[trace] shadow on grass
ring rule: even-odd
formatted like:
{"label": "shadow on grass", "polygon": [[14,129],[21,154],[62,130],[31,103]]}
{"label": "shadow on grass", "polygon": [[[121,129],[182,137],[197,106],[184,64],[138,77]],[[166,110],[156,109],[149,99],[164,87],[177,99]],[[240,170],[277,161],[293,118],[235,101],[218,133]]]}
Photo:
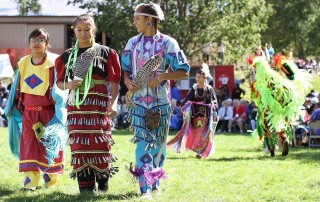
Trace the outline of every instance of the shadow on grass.
{"label": "shadow on grass", "polygon": [[229,157],[217,158],[201,159],[200,160],[194,157],[177,157],[171,156],[173,157],[168,157],[165,159],[176,160],[184,160],[189,159],[187,160],[202,161],[217,161],[215,162],[224,161],[237,161],[250,160],[255,159],[262,160],[267,158],[265,156],[245,157]]}
{"label": "shadow on grass", "polygon": [[[48,201],[53,202],[58,201],[71,202],[78,201],[76,202],[97,201],[111,201],[128,200],[139,197],[140,196],[138,193],[134,192],[129,192],[125,194],[113,195],[114,194],[103,193],[99,193],[95,195],[91,193],[83,193],[76,195],[71,195],[58,191],[43,195],[39,196],[39,195],[35,193],[38,191],[33,192],[36,194],[33,196],[29,196],[23,195],[23,191],[19,191],[22,193],[20,195],[16,197],[11,197],[4,200],[10,202],[23,201],[27,201],[25,202],[32,201]],[[3,192],[3,190],[1,190],[1,195]]]}
{"label": "shadow on grass", "polygon": [[306,148],[291,148],[291,152],[289,152],[289,157],[292,158],[306,161],[306,163],[310,162],[311,161],[320,161],[320,154],[319,156],[320,149],[316,149],[310,148],[312,149]]}
{"label": "shadow on grass", "polygon": [[[320,161],[320,157],[319,153],[320,149],[297,148],[291,147],[289,149],[289,154],[286,156],[281,156],[282,150],[281,148],[276,151],[276,155],[275,158],[270,157],[270,154],[264,154],[264,148],[241,149],[240,149],[236,151],[252,152],[256,152],[262,155],[259,157],[251,157],[245,158],[247,157],[240,157],[243,159],[258,159],[262,160],[267,159],[272,159],[280,161],[283,161],[287,159],[287,158],[301,160],[299,161],[304,161],[307,163],[313,161]],[[216,159],[211,159],[214,160]]]}
{"label": "shadow on grass", "polygon": [[[250,149],[234,149],[239,152],[240,151],[251,153],[254,152],[258,154],[256,155],[252,156],[236,156],[224,157],[220,158],[213,155],[211,158],[205,159],[201,159],[205,161],[222,162],[240,161],[255,160],[270,160],[285,161],[287,158],[300,160],[302,162],[309,163],[312,161],[320,161],[320,157],[319,153],[320,149],[310,149],[306,148],[301,150],[300,148],[290,148],[288,156],[282,156],[281,153],[281,149],[276,152],[276,156],[271,158],[270,154],[264,154],[263,150],[265,150],[262,148],[254,148]],[[169,156],[171,157],[167,157],[167,159],[174,160],[189,160],[200,161],[194,157],[186,156]]]}
{"label": "shadow on grass", "polygon": [[135,198],[139,198],[140,196],[141,195],[136,192],[129,192],[125,194],[114,195],[110,194],[107,195],[108,202],[110,200],[129,200],[130,202],[130,199]]}
{"label": "shadow on grass", "polygon": [[175,160],[188,160],[186,159],[191,160],[198,160],[198,161],[200,160],[195,158],[195,157],[181,156],[182,157],[178,156],[172,156],[168,157],[167,155],[166,159]]}
{"label": "shadow on grass", "polygon": [[254,147],[250,148],[244,148],[246,149],[242,148],[236,148],[228,149],[229,152],[249,152],[249,153],[253,152],[257,152],[262,153],[260,152],[264,151],[264,148],[260,147]]}
{"label": "shadow on grass", "polygon": [[253,137],[251,135],[251,133],[244,133],[240,134],[239,132],[224,132],[222,133],[215,133],[215,136],[241,136],[245,137],[245,136],[249,137]]}
{"label": "shadow on grass", "polygon": [[[244,156],[240,157],[235,156],[228,158],[217,158],[213,157],[205,160],[212,161],[234,161],[245,160],[256,159],[258,160],[273,159],[281,161],[285,160],[286,158],[290,158],[297,159],[303,161],[320,161],[320,156],[319,154],[320,148],[298,148],[290,147],[290,151],[288,156],[286,157],[281,156],[281,148],[276,153],[276,158],[271,158],[268,153],[265,156],[264,151],[265,149],[261,147],[243,148],[237,148],[235,147],[231,149],[229,147],[228,150],[230,152],[240,152],[257,153],[257,155],[252,157],[252,155],[248,157]],[[255,139],[250,133],[245,133],[242,135],[238,133],[219,133],[218,136],[222,136],[231,137],[233,136],[244,137]],[[133,133],[127,129],[119,130],[113,131],[113,135],[127,135],[132,137]],[[167,159],[176,160],[193,160],[191,159],[199,160],[192,157],[186,156],[167,156]],[[168,140],[172,138],[176,135],[176,131],[170,131]]]}
{"label": "shadow on grass", "polygon": [[0,189],[0,200],[1,200],[3,196],[7,196],[12,194],[16,191],[15,190],[11,190],[6,188],[3,186],[1,186]]}
{"label": "shadow on grass", "polygon": [[[241,137],[239,136],[246,137],[252,137],[251,134],[252,133],[244,133],[242,134],[234,132],[234,133],[232,132],[230,133],[217,133],[214,135],[221,136],[237,136]],[[129,129],[117,129],[112,131],[112,135],[133,135],[133,131],[132,133]],[[169,131],[169,132],[168,136],[170,137],[174,137],[178,132],[179,131]]]}
{"label": "shadow on grass", "polygon": [[207,160],[207,161],[222,162],[240,161],[244,161],[256,159],[254,160],[264,160],[268,157],[262,156],[256,156],[252,157],[252,156],[250,157],[230,157],[216,158],[212,158]]}
{"label": "shadow on grass", "polygon": [[227,161],[246,160],[250,160],[254,159],[259,160],[264,160],[268,159],[280,161],[285,161],[287,158],[300,160],[302,162],[309,163],[313,161],[319,162],[320,160],[320,156],[318,151],[320,151],[318,148],[316,152],[315,149],[313,149],[303,148],[305,149],[297,148],[291,148],[290,147],[288,156],[282,156],[281,153],[282,150],[280,148],[277,152],[276,150],[276,155],[275,157],[271,157],[269,153],[264,155],[262,151],[265,149],[257,148],[253,148],[255,149],[240,149],[236,151],[255,152],[257,152],[262,155],[257,156],[245,157],[246,156],[238,157],[222,158],[218,158],[208,159],[208,161]]}

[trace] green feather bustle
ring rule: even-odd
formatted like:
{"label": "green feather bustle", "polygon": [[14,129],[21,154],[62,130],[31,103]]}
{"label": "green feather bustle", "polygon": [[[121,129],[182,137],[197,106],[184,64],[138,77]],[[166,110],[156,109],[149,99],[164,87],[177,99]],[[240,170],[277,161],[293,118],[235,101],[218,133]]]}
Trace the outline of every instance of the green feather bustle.
{"label": "green feather bustle", "polygon": [[[311,77],[305,72],[297,68],[293,62],[285,61],[286,70],[290,69],[290,79],[285,74],[281,75],[269,66],[269,63],[261,57],[256,57],[253,61],[252,67],[253,65],[256,70],[256,79],[254,87],[258,92],[258,96],[252,98],[258,107],[258,113],[259,115],[257,123],[257,129],[251,134],[255,136],[259,135],[261,138],[266,137],[266,127],[270,129],[271,136],[268,142],[272,149],[277,142],[278,136],[275,132],[286,131],[291,128],[290,124],[295,121],[300,109],[311,86],[309,82]],[[286,134],[292,136],[291,131]],[[293,76],[298,75],[300,76]]]}

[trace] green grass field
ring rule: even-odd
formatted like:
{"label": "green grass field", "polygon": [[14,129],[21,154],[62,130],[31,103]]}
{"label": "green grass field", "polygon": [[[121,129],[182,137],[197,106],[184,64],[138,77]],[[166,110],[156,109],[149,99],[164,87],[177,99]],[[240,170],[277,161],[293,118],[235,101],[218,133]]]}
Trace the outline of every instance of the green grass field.
{"label": "green grass field", "polygon": [[[154,194],[153,201],[211,201],[241,201],[245,202],[252,201],[320,201],[320,149],[298,148],[291,148],[288,157],[281,157],[281,150],[276,153],[276,158],[271,158],[265,154],[260,142],[248,135],[230,134],[217,134],[215,138],[216,153],[208,158],[199,160],[195,158],[195,153],[188,151],[178,154],[168,148],[167,157],[164,167],[168,178],[162,182],[162,192],[160,196]],[[60,178],[60,182],[58,186],[47,189],[43,187],[33,192],[22,191],[23,175],[18,172],[18,161],[14,159],[9,150],[7,128],[0,128],[0,160],[1,164],[0,171],[1,175],[0,186],[0,201],[102,201],[140,201],[138,184],[133,182],[131,176],[125,168],[134,158],[134,152],[135,146],[129,142],[132,136],[128,130],[114,131],[113,136],[116,142],[112,152],[117,155],[119,159],[115,164],[121,170],[110,181],[110,188],[107,194],[100,193],[96,195],[84,194],[79,194],[76,180],[70,179],[68,175],[71,171],[70,160],[70,150],[66,147],[65,172]],[[169,139],[173,136],[171,132]]]}

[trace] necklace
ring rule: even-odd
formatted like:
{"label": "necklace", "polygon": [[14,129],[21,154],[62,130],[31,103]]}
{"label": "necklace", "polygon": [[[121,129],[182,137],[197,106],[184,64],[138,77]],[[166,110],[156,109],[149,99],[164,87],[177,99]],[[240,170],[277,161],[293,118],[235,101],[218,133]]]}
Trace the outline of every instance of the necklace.
{"label": "necklace", "polygon": [[[139,57],[144,58],[139,55],[142,54],[143,56],[144,44],[144,37],[146,37],[142,34],[140,34],[137,38],[137,39],[133,46],[132,51],[133,56],[132,63],[132,73],[133,79],[136,75],[137,71],[137,57]],[[148,59],[157,53],[157,49],[158,41],[160,38],[160,34],[158,31],[153,37],[153,43],[150,48],[150,45],[148,49],[153,48],[153,55],[149,55],[149,57]],[[137,54],[138,51],[137,48],[140,43],[141,45],[140,44],[141,49],[140,52]],[[151,52],[150,50],[149,53]]]}
{"label": "necklace", "polygon": [[207,88],[203,87],[203,92],[202,96],[199,95],[198,90],[199,89],[198,86],[198,84],[195,90],[195,98],[197,99],[201,99],[201,101],[204,101],[204,98],[206,94],[206,89]]}
{"label": "necklace", "polygon": [[[78,42],[79,44],[78,40],[77,40],[73,49],[72,49],[70,54],[68,58],[67,64],[65,65],[66,67],[66,72],[64,80],[64,86],[65,84],[66,78],[69,71],[69,70],[73,71],[76,67],[76,63],[78,55],[79,48],[78,46]],[[90,66],[90,70],[88,71],[89,75],[91,71],[92,74],[92,71],[93,61]],[[93,44],[91,48],[88,49],[94,49],[95,45],[96,45],[94,41]],[[72,59],[72,63],[71,61]]]}
{"label": "necklace", "polygon": [[[80,100],[79,94],[80,96],[80,91],[79,87],[76,89],[75,94],[75,104],[78,109],[80,108],[80,106],[85,100],[88,94],[91,82],[92,76],[93,64],[94,60],[93,59],[84,79],[85,85],[84,83],[84,88],[82,100]],[[79,41],[77,40],[75,45],[70,54],[68,58],[68,61],[66,65],[66,72],[64,80],[64,88],[66,88],[65,85],[67,75],[70,69],[73,73],[73,71],[76,67],[77,58],[79,49],[78,45]],[[94,50],[97,43],[93,42],[93,45],[87,50],[86,51]],[[72,63],[71,65],[71,61],[72,59]],[[83,55],[79,56],[82,57],[82,56]]]}
{"label": "necklace", "polygon": [[[158,32],[152,37],[153,39],[152,45],[149,40],[148,42],[150,43],[147,45],[148,44],[144,44],[145,38],[144,34],[140,34],[137,38],[137,39],[132,49],[132,78],[135,78],[138,70],[138,68],[142,68],[141,67],[137,67],[137,58],[144,59],[145,59],[144,54],[144,49],[146,49],[149,54],[147,60],[151,58],[154,54],[155,56],[157,52],[158,41],[160,38],[160,33]],[[147,85],[147,95],[149,94],[149,90]],[[154,75],[157,75],[157,69],[154,73]],[[149,108],[149,103],[148,105],[148,110],[152,110],[150,109]],[[157,96],[157,104],[158,102],[158,94]],[[140,50],[136,50],[139,48],[140,48]],[[157,89],[156,87],[156,91],[157,93]]]}

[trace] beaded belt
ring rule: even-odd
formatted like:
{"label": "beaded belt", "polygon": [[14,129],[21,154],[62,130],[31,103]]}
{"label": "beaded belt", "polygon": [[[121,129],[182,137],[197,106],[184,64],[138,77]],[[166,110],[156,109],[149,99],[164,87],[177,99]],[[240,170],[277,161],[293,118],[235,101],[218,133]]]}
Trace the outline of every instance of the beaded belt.
{"label": "beaded belt", "polygon": [[26,105],[25,110],[36,111],[52,110],[56,109],[55,108],[55,107],[54,105],[50,105],[48,106],[27,106]]}

